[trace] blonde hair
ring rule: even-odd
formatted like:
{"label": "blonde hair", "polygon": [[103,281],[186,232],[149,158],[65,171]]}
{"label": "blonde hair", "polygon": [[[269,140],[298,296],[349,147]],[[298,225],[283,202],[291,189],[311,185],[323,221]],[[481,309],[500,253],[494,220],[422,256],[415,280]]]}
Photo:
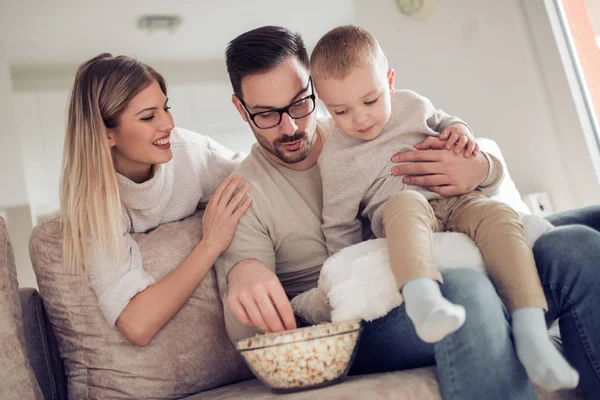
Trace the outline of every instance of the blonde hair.
{"label": "blonde hair", "polygon": [[85,62],[78,69],[69,100],[66,134],[64,144],[60,190],[60,203],[62,222],[64,263],[67,271],[82,273],[91,251],[95,258],[117,260],[121,258],[123,251],[122,209],[117,178],[107,134],[108,129],[119,129],[121,115],[131,99],[154,81],[158,82],[162,90],[166,95],[166,85],[163,77],[150,67],[134,59],[124,56],[115,57],[105,52]]}
{"label": "blonde hair", "polygon": [[387,70],[388,66],[386,58],[376,39],[366,30],[360,27],[352,25],[338,26],[326,33],[317,43],[311,55],[310,61],[311,73],[315,78],[326,79],[342,79],[346,77],[354,67],[374,66],[381,67]]}

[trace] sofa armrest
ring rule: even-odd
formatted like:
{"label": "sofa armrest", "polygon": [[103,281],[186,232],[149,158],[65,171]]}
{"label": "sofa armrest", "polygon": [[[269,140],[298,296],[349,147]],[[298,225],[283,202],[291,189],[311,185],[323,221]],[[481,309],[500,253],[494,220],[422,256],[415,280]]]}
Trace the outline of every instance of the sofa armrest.
{"label": "sofa armrest", "polygon": [[60,400],[67,399],[66,381],[63,364],[60,355],[58,344],[44,308],[42,301],[36,289],[24,288],[20,290],[23,319],[23,327],[27,353],[29,360],[45,399]]}

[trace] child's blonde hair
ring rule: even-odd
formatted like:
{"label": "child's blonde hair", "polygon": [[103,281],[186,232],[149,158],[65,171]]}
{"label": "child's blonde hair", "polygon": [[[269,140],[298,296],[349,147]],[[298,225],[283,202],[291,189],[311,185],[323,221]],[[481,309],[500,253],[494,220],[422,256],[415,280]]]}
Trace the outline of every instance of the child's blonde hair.
{"label": "child's blonde hair", "polygon": [[364,29],[354,25],[338,26],[326,33],[317,43],[311,55],[310,61],[311,73],[316,79],[342,79],[346,77],[353,68],[369,66],[379,67],[387,71],[388,65],[387,60],[382,50],[374,36]]}

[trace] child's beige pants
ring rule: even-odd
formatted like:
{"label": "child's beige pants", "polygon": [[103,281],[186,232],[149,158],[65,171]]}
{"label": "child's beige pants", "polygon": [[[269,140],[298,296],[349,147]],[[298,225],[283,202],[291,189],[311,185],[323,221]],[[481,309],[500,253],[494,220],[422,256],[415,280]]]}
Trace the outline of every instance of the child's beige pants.
{"label": "child's beige pants", "polygon": [[399,288],[412,279],[429,278],[442,282],[442,277],[434,263],[432,248],[432,233],[444,231],[465,233],[473,239],[481,251],[488,274],[495,285],[498,292],[510,311],[526,307],[537,307],[547,310],[547,304],[538,274],[531,248],[524,234],[522,222],[516,212],[506,205],[489,199],[477,191],[460,196],[449,197],[428,201],[422,194],[415,191],[405,191],[396,194],[389,199],[385,207],[384,216],[384,226],[392,269]]}

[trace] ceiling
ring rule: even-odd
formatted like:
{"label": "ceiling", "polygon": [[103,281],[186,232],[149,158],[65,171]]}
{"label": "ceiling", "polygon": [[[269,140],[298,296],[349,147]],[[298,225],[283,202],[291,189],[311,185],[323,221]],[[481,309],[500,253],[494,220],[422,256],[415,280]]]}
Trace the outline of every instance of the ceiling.
{"label": "ceiling", "polygon": [[[226,44],[240,33],[267,24],[283,25],[302,34],[309,48],[313,46],[321,35],[334,26],[352,22],[354,18],[353,0],[305,0],[301,1],[259,0],[246,1],[238,0],[169,0],[105,0],[101,1],[79,0],[0,0],[0,47],[4,41],[4,57],[12,66],[19,65],[76,64],[101,52],[132,55],[148,62],[161,62],[174,61],[183,62],[222,59]],[[163,32],[148,34],[137,29],[136,22],[139,17],[148,14],[172,14],[181,16],[183,21],[177,32],[173,34]]]}

